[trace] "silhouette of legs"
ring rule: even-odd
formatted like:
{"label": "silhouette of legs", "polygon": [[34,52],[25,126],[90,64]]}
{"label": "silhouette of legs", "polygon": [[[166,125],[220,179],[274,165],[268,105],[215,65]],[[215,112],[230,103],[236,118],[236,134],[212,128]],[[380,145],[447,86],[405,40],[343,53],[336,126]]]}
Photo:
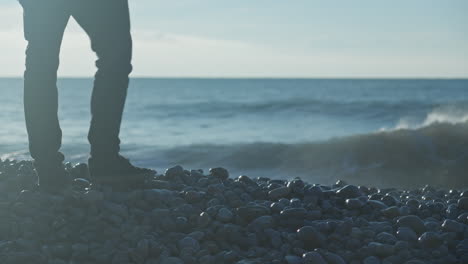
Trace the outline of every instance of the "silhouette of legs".
{"label": "silhouette of legs", "polygon": [[56,82],[60,48],[64,31],[69,19],[69,12],[61,0],[48,0],[40,1],[22,0],[24,11],[24,34],[28,44],[26,52],[26,69],[24,75],[24,107],[26,124],[29,140],[30,155],[35,159],[36,167],[55,167],[60,166],[64,158],[60,151],[62,132],[60,128],[57,114],[58,106],[58,99]]}
{"label": "silhouette of legs", "polygon": [[82,0],[78,1],[50,0],[35,1],[31,0],[21,0],[24,8],[24,25],[25,37],[28,41],[28,46],[26,54],[25,89],[24,94],[25,114],[30,146],[31,155],[39,163],[49,163],[57,161],[63,161],[63,156],[59,151],[62,135],[57,116],[58,105],[56,81],[59,62],[59,53],[64,31],[70,16],[73,16],[90,37],[92,50],[96,52],[98,59],[96,63],[98,70],[96,74],[91,102],[92,119],[88,137],[91,144],[91,155],[96,156],[117,156],[119,151],[119,133],[129,80],[128,76],[131,71],[132,44],[128,4],[128,0]]}

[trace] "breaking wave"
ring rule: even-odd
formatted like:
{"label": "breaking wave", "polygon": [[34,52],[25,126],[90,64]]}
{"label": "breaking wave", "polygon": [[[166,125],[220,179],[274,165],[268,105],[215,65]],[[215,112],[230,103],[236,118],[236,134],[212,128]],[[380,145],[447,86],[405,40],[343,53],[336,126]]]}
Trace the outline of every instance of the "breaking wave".
{"label": "breaking wave", "polygon": [[394,187],[415,187],[427,184],[435,185],[441,187],[468,187],[468,178],[465,174],[468,170],[468,121],[448,123],[435,122],[417,129],[401,129],[332,139],[326,141],[290,144],[270,143],[262,143],[223,145],[199,145],[183,146],[159,151],[149,156],[163,158],[159,163],[168,165],[181,164],[188,168],[207,168],[215,166],[223,166],[227,168],[234,174],[243,174],[253,176],[265,176],[273,178],[289,178],[300,177],[311,182],[329,183],[339,179],[349,180],[354,183],[370,185]]}

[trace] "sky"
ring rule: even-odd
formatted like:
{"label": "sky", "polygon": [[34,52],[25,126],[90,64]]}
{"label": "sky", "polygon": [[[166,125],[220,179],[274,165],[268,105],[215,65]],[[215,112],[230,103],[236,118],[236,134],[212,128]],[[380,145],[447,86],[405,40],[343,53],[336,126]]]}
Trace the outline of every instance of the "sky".
{"label": "sky", "polygon": [[[468,78],[468,0],[361,0],[357,1],[339,0],[241,0],[231,1],[209,0],[130,0],[130,7],[134,45],[133,76],[156,77],[246,77],[361,78]],[[22,25],[22,9],[16,0],[0,0],[0,76],[21,76],[24,69],[24,50],[27,43],[23,38]],[[89,39],[74,21],[70,20],[63,40],[59,76],[91,77],[95,70],[94,64],[95,56],[90,49]]]}

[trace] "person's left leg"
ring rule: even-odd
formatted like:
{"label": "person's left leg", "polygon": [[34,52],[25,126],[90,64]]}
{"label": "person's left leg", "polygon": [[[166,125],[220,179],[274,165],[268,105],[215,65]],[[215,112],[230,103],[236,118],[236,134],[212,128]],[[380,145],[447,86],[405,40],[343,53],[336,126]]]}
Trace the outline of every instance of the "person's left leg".
{"label": "person's left leg", "polygon": [[88,138],[91,145],[91,157],[89,161],[90,174],[95,178],[112,175],[115,181],[119,175],[126,177],[125,180],[135,179],[126,176],[152,172],[149,170],[137,168],[131,165],[129,161],[119,155],[120,145],[119,133],[129,81],[129,75],[132,70],[131,60],[132,56],[132,40],[130,30],[130,22],[128,0],[79,0],[72,7],[72,15],[89,36],[91,40],[91,45],[98,58],[96,62],[97,68],[91,102],[91,110],[92,118]]}

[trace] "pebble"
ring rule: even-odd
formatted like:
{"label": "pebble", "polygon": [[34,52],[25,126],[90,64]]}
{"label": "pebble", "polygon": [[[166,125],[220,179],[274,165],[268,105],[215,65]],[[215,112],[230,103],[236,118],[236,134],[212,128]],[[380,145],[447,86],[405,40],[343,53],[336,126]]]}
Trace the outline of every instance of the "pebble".
{"label": "pebble", "polygon": [[303,241],[307,248],[312,249],[323,246],[324,245],[326,240],[324,236],[312,226],[304,226],[297,230],[297,235],[299,240]]}
{"label": "pebble", "polygon": [[406,216],[400,217],[397,221],[397,225],[400,227],[408,227],[410,228],[417,233],[420,234],[426,231],[426,227],[424,224],[424,223],[418,216],[414,215],[408,215]]}
{"label": "pebble", "polygon": [[433,232],[425,232],[419,237],[418,242],[423,246],[421,247],[430,248],[434,248],[438,246],[442,243],[442,241],[440,237],[437,233]]}
{"label": "pebble", "polygon": [[457,204],[459,209],[464,210],[468,210],[468,197],[463,197],[458,200],[458,204]]}
{"label": "pebble", "polygon": [[284,186],[272,190],[268,192],[268,195],[269,199],[274,200],[275,200],[286,197],[291,191],[291,189],[285,186]]}
{"label": "pebble", "polygon": [[374,256],[370,256],[366,257],[363,261],[363,264],[379,264],[381,263],[380,259]]}
{"label": "pebble", "polygon": [[466,227],[467,226],[456,221],[448,219],[447,219],[442,223],[441,227],[443,231],[447,232],[451,232],[460,233],[464,231]]}
{"label": "pebble", "polygon": [[218,212],[217,216],[217,220],[218,220],[225,223],[230,222],[234,216],[232,212],[229,209],[225,208],[221,208]]}
{"label": "pebble", "polygon": [[[3,263],[25,263],[54,264],[77,263],[193,264],[238,263],[243,264],[266,263],[281,264],[366,263],[468,263],[468,215],[466,204],[468,192],[460,190],[447,191],[429,186],[411,190],[358,186],[339,181],[332,185],[310,184],[298,178],[287,180],[242,176],[232,179],[225,168],[212,168],[207,176],[202,170],[186,170],[180,166],[173,166],[163,174],[154,176],[148,188],[130,191],[118,191],[108,187],[97,185],[86,179],[74,182],[71,192],[58,195],[42,194],[27,186],[35,186],[31,162],[0,161],[0,258]],[[67,168],[75,176],[87,175],[83,164],[77,167],[68,164]]]}
{"label": "pebble", "polygon": [[416,241],[418,238],[417,234],[411,228],[407,227],[399,227],[396,233],[396,237],[401,240],[410,242],[412,241]]}
{"label": "pebble", "polygon": [[347,209],[353,210],[360,209],[364,204],[361,200],[353,198],[354,199],[348,199],[345,201]]}
{"label": "pebble", "polygon": [[307,252],[303,254],[303,264],[327,264],[327,262],[325,260],[319,253],[311,251],[312,252]]}
{"label": "pebble", "polygon": [[223,180],[227,180],[225,179],[229,178],[229,173],[226,169],[221,167],[216,167],[218,168],[211,168],[209,169],[210,175],[214,177]]}
{"label": "pebble", "polygon": [[354,185],[347,185],[343,187],[336,191],[336,193],[339,197],[346,198],[355,198],[361,196],[362,194],[358,187]]}

